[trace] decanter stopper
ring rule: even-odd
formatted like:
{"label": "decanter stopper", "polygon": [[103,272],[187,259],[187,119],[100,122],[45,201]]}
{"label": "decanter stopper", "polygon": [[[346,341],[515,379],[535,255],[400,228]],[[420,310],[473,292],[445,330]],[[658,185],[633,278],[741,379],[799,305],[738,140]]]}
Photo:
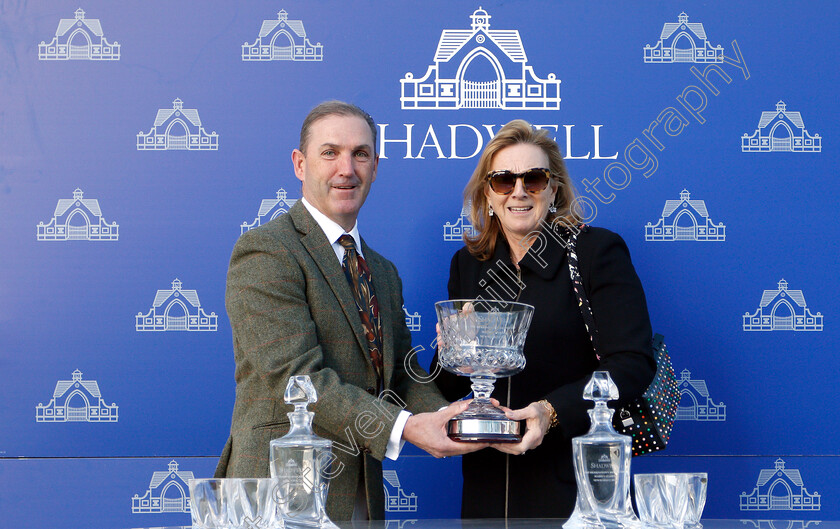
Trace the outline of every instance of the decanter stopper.
{"label": "decanter stopper", "polygon": [[603,402],[611,400],[617,400],[619,397],[618,389],[607,371],[595,371],[584,389],[583,398],[586,400],[599,401]]}
{"label": "decanter stopper", "polygon": [[308,375],[294,375],[289,378],[284,394],[284,400],[286,404],[295,406],[294,413],[307,412],[307,405],[316,403],[318,399],[316,390]]}

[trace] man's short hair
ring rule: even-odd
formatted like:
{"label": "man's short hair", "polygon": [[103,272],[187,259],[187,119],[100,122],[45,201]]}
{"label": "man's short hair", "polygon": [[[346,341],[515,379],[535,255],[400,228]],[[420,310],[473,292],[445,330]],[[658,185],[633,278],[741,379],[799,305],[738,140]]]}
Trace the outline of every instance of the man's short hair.
{"label": "man's short hair", "polygon": [[304,153],[310,137],[310,130],[313,124],[319,120],[331,115],[354,116],[361,118],[367,123],[371,131],[373,141],[374,153],[377,149],[377,130],[376,125],[372,117],[362,109],[353,104],[337,100],[331,100],[319,104],[310,111],[304,120],[301,129],[300,135],[299,150]]}

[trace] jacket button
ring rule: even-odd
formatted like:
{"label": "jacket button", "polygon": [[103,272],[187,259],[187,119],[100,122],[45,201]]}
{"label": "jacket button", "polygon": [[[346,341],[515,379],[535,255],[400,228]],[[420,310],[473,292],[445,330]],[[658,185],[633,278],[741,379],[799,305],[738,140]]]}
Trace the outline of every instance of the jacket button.
{"label": "jacket button", "polygon": [[375,395],[375,388],[371,387],[368,387],[366,390],[369,394],[374,395]]}

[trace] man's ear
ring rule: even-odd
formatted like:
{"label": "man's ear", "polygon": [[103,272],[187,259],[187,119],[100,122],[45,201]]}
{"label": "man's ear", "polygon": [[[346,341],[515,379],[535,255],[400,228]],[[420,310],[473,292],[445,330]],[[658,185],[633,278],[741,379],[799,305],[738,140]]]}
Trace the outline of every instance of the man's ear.
{"label": "man's ear", "polygon": [[306,162],[304,154],[298,149],[294,149],[291,156],[295,175],[302,183],[304,181],[305,169]]}

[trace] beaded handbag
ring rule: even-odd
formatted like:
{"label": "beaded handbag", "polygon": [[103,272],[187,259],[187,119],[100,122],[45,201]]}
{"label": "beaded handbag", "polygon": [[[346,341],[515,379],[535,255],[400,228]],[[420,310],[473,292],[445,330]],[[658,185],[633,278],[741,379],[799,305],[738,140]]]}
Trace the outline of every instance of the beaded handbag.
{"label": "beaded handbag", "polygon": [[[632,456],[641,455],[665,449],[673,427],[680,396],[675,373],[662,335],[656,334],[652,341],[652,348],[657,367],[655,377],[643,395],[627,405],[617,410],[613,417],[613,424],[617,432],[632,437]],[[578,269],[578,261],[576,253],[577,231],[572,230],[570,234],[567,249],[569,257],[569,270],[583,319],[597,356],[597,332],[592,311],[586,295]]]}

